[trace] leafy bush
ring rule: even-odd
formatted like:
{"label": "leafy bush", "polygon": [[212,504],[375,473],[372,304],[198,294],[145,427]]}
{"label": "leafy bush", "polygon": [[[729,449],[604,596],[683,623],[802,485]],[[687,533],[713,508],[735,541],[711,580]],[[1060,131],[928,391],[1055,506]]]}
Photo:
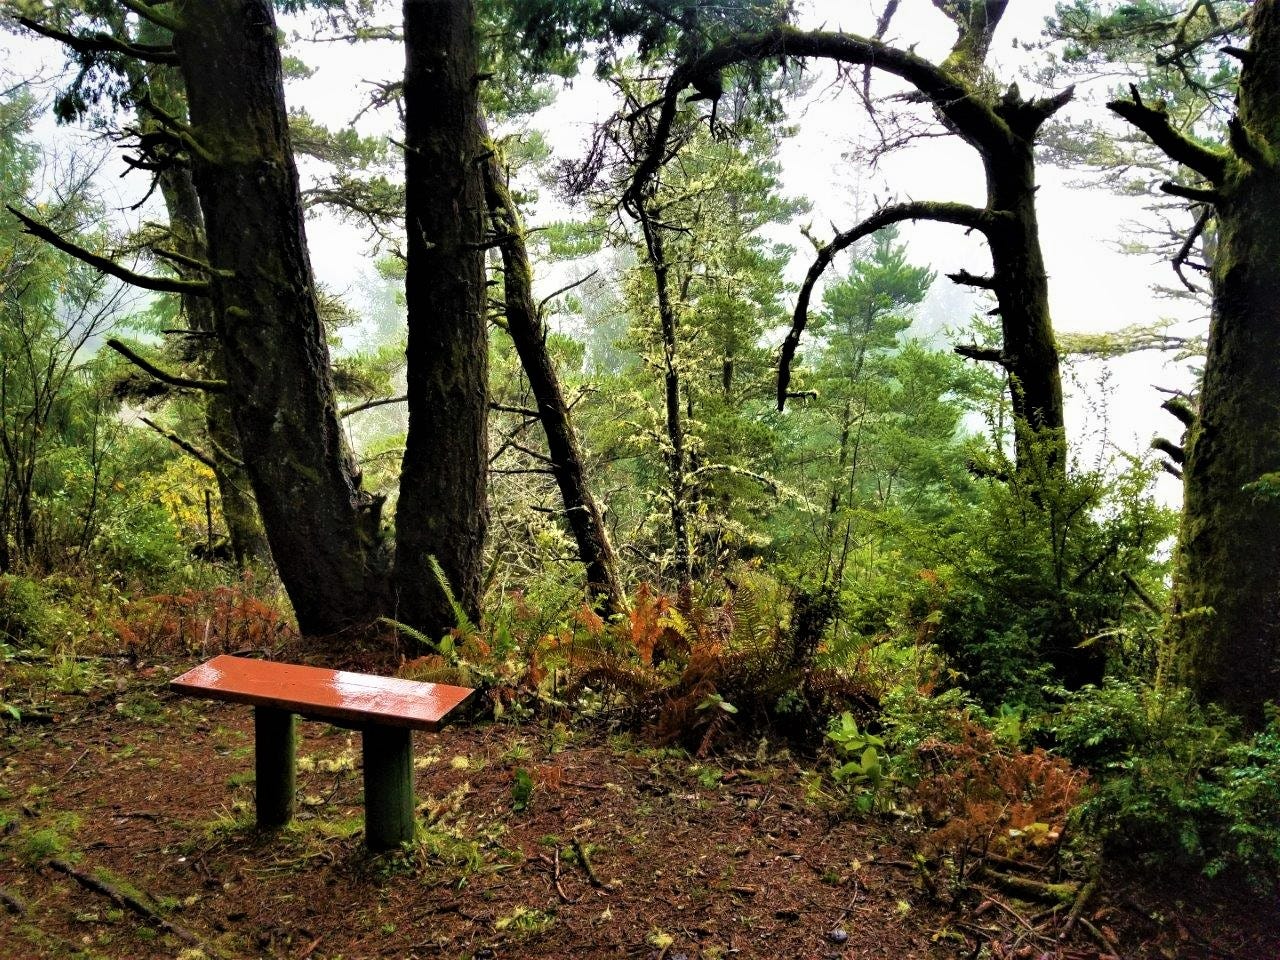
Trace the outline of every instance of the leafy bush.
{"label": "leafy bush", "polygon": [[1149,493],[1151,470],[1136,460],[1113,477],[1101,471],[1070,471],[1064,480],[1049,470],[1016,475],[1008,464],[996,464],[991,470],[1008,474],[1007,482],[991,483],[981,504],[940,547],[947,560],[937,568],[945,586],[936,639],[980,702],[992,709],[1003,703],[1040,704],[1042,686],[1051,678],[1073,689],[1102,679],[1107,662],[1127,658],[1114,639],[1155,618],[1155,614],[1136,598],[1135,584],[1145,581],[1141,596],[1159,592],[1162,570],[1155,549],[1174,532],[1174,514],[1154,503]]}
{"label": "leafy bush", "polygon": [[50,596],[42,584],[34,579],[17,575],[0,575],[0,643],[17,648],[46,647],[54,642],[59,621]]}
{"label": "leafy bush", "polygon": [[1100,784],[1097,794],[1080,809],[1080,825],[1101,840],[1107,852],[1155,867],[1201,868],[1208,876],[1232,869],[1261,882],[1280,880],[1280,718],[1252,737],[1240,740],[1220,714],[1199,708],[1186,690],[1162,690],[1134,682],[1110,682],[1099,688],[1088,687],[1068,697],[1061,711],[1047,722],[1047,732],[1065,754],[1090,766]]}

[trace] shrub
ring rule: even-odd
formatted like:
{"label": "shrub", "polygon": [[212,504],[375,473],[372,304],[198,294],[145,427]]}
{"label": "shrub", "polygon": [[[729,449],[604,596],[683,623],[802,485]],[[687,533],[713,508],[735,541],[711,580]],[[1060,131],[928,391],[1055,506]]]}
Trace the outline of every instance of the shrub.
{"label": "shrub", "polygon": [[53,607],[53,601],[44,587],[37,580],[17,575],[0,575],[0,643],[18,648],[47,647],[55,641],[58,618]]}
{"label": "shrub", "polygon": [[1064,753],[1089,765],[1100,783],[1098,793],[1079,810],[1080,826],[1100,840],[1107,853],[1152,867],[1197,868],[1209,875],[1234,870],[1257,882],[1274,883],[1280,878],[1280,720],[1275,716],[1265,729],[1244,740],[1233,735],[1232,726],[1217,712],[1200,709],[1186,690],[1163,690],[1131,682],[1110,682],[1099,688],[1086,688],[1068,697],[1061,711],[1047,722],[1046,731]]}
{"label": "shrub", "polygon": [[188,589],[178,593],[153,595],[129,602],[112,625],[126,652],[136,657],[152,657],[162,654],[189,654],[272,648],[294,636],[293,626],[272,602],[256,595],[253,577],[246,574],[238,582],[209,589]]}

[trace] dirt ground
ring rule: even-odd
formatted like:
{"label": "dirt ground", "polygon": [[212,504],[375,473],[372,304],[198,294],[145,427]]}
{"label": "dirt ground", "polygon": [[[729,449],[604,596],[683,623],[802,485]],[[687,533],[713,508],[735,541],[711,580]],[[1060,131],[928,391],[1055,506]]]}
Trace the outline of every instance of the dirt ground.
{"label": "dirt ground", "polygon": [[924,891],[902,827],[889,818],[844,819],[814,789],[812,767],[768,747],[707,762],[606,731],[576,732],[548,722],[456,726],[436,735],[414,735],[421,834],[410,850],[377,858],[364,853],[358,734],[319,723],[300,724],[298,817],[286,831],[264,836],[252,826],[252,712],[246,707],[177,698],[164,687],[177,665],[139,672],[123,668],[108,693],[56,697],[47,716],[9,725],[0,738],[0,958],[345,958],[450,958],[629,957],[650,960],[727,960],[731,958],[1124,957],[1280,959],[1280,900],[1249,890],[1209,896],[1197,881],[1150,877],[1106,883],[1062,941],[1067,911],[977,888],[953,906]]}

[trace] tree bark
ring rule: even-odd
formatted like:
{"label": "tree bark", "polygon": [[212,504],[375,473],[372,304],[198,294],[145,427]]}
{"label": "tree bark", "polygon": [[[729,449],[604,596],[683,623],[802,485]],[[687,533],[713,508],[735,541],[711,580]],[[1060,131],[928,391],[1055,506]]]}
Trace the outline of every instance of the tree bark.
{"label": "tree bark", "polygon": [[689,491],[687,453],[680,401],[681,381],[678,359],[678,326],[675,306],[672,301],[669,281],[670,265],[666,257],[661,226],[655,222],[646,197],[637,196],[631,199],[631,205],[642,227],[650,267],[654,278],[663,350],[664,401],[668,448],[663,455],[667,467],[673,542],[673,566],[682,592],[689,588],[692,572],[692,561],[689,528]]}
{"label": "tree bark", "polygon": [[435,636],[449,630],[456,620],[446,591],[432,570],[431,557],[438,561],[457,603],[473,618],[480,602],[484,538],[487,530],[487,386],[488,368],[483,245],[486,204],[482,185],[483,141],[477,95],[479,82],[475,13],[472,0],[405,0],[405,107],[408,343],[407,350],[408,437],[402,465],[396,520],[397,617]]}
{"label": "tree bark", "polygon": [[487,197],[499,237],[504,271],[504,290],[507,327],[534,396],[548,446],[552,472],[561,493],[565,514],[586,570],[588,589],[605,613],[622,613],[625,609],[625,597],[618,574],[616,557],[600,510],[588,484],[584,462],[556,369],[546,345],[547,332],[532,293],[532,271],[526,248],[521,220],[496,159],[491,158],[486,165],[485,182]]}
{"label": "tree bark", "polygon": [[1213,305],[1198,416],[1190,423],[1184,473],[1184,503],[1171,634],[1179,646],[1186,679],[1203,700],[1222,705],[1255,729],[1265,723],[1265,705],[1280,695],[1280,495],[1253,485],[1280,472],[1280,230],[1280,172],[1275,159],[1280,146],[1280,2],[1260,0],[1252,7],[1249,56],[1243,59],[1231,150],[1205,157],[1171,139],[1159,113],[1134,100],[1111,106],[1150,134],[1165,151],[1208,178],[1216,195],[1217,247],[1211,266]]}
{"label": "tree bark", "polygon": [[[220,504],[234,561],[241,568],[252,562],[270,563],[270,551],[243,463],[243,452],[226,393],[206,393],[204,399],[204,420],[213,455],[213,470],[218,487]],[[174,166],[160,174],[159,184],[166,206],[177,252],[202,261],[208,256],[204,238],[203,216],[189,168]],[[206,297],[184,296],[183,309],[192,330],[212,338],[216,335],[212,303]],[[212,380],[226,380],[220,351],[212,340],[202,340],[198,345],[205,377]]]}
{"label": "tree bark", "polygon": [[304,635],[330,635],[365,626],[385,610],[385,553],[379,528],[380,500],[364,493],[340,424],[306,243],[297,172],[289,138],[276,25],[270,0],[189,0],[170,12],[154,14],[161,26],[171,27],[188,97],[190,129],[177,131],[188,151],[205,221],[214,319],[226,372],[228,400],[242,444],[245,462],[274,559]]}

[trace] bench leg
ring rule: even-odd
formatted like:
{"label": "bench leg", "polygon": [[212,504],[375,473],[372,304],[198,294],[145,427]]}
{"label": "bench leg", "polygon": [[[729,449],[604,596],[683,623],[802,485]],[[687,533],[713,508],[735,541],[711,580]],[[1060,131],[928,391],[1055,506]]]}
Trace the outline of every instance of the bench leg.
{"label": "bench leg", "polygon": [[362,731],[362,748],[364,768],[366,843],[370,850],[379,851],[393,849],[414,837],[414,812],[412,733],[410,729],[384,726],[369,726]]}
{"label": "bench leg", "polygon": [[284,826],[292,819],[295,791],[295,732],[296,722],[294,714],[277,708],[257,706],[255,710],[255,795],[258,827],[266,829],[274,829]]}

